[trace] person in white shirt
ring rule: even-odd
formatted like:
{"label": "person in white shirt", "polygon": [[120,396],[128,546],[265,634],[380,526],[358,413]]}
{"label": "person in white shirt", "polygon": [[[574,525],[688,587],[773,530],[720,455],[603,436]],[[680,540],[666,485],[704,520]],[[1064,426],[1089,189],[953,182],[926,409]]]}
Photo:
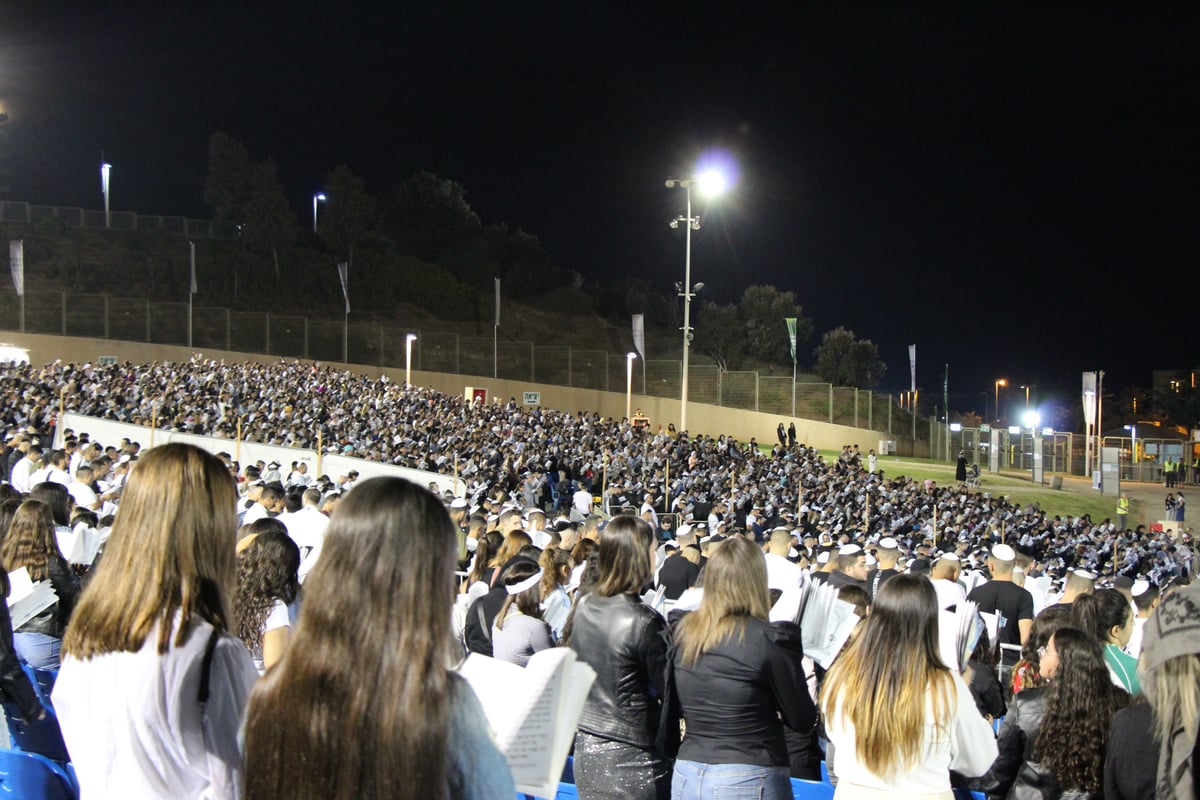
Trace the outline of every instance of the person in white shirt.
{"label": "person in white shirt", "polygon": [[938,608],[944,610],[954,606],[966,600],[966,592],[964,588],[958,581],[961,574],[961,563],[957,555],[950,553],[945,553],[936,561],[931,570],[930,577],[938,598]]}
{"label": "person in white shirt", "polygon": [[171,443],[149,450],[130,479],[105,555],[81,597],[63,641],[63,663],[53,691],[53,702],[83,797],[202,797],[214,800],[234,800],[242,795],[243,771],[238,735],[248,696],[259,675],[244,645],[225,628],[230,616],[227,599],[235,584],[235,488],[220,460],[190,445]]}
{"label": "person in white shirt", "polygon": [[247,525],[258,520],[274,516],[284,510],[284,492],[276,485],[263,486],[255,503],[245,513],[242,518],[242,525]]}
{"label": "person in white shirt", "polygon": [[780,526],[772,530],[764,557],[766,561],[768,588],[781,590],[802,585],[804,579],[803,570],[796,564],[790,561],[788,557],[792,547],[791,533],[786,527]]}
{"label": "person in white shirt", "polygon": [[[287,510],[276,518],[284,524],[290,537],[298,546],[301,556],[299,575],[302,583],[315,565],[320,554],[326,530],[329,524],[329,517],[319,510],[321,492],[313,487],[300,492],[290,492],[284,499]],[[300,507],[293,510],[289,508],[299,500]]]}
{"label": "person in white shirt", "polygon": [[23,457],[14,464],[10,478],[11,485],[23,494],[27,494],[34,485],[30,479],[42,460],[42,449],[35,445],[30,445]]}
{"label": "person in white shirt", "polygon": [[99,510],[102,502],[91,487],[94,473],[90,466],[80,466],[75,473],[75,479],[67,485],[67,489],[77,506],[93,510]]}
{"label": "person in white shirt", "polygon": [[585,519],[592,513],[594,500],[590,491],[580,485],[577,491],[573,494],[572,498],[573,514],[578,514],[581,519]]}
{"label": "person in white shirt", "polygon": [[1127,653],[1135,658],[1140,657],[1145,625],[1155,608],[1157,608],[1161,599],[1159,589],[1144,579],[1133,582],[1132,592],[1137,612],[1134,618],[1134,627],[1129,641],[1124,648]]}
{"label": "person in white shirt", "polygon": [[874,800],[888,793],[895,797],[951,797],[950,769],[970,778],[984,775],[998,754],[996,739],[990,723],[982,717],[962,676],[943,665],[939,650],[937,596],[930,582],[923,576],[900,573],[883,584],[859,633],[848,643],[826,676],[821,702],[829,742],[834,749],[830,771],[838,776],[837,792],[840,800]]}

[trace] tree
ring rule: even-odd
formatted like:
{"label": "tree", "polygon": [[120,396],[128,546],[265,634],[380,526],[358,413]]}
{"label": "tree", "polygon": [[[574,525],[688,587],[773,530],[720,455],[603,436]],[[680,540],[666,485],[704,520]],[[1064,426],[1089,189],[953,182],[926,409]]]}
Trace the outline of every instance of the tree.
{"label": "tree", "polygon": [[839,386],[853,386],[867,390],[876,386],[886,371],[886,366],[879,357],[877,346],[869,340],[857,340],[852,332],[840,326],[822,337],[821,344],[813,351],[816,362],[815,371],[823,380]]}
{"label": "tree", "polygon": [[320,217],[319,234],[328,247],[338,253],[345,253],[348,265],[353,266],[355,245],[371,230],[373,202],[365,187],[364,182],[345,165],[340,165],[330,172],[326,183],[327,209],[324,215]]}
{"label": "tree", "polygon": [[739,314],[738,307],[732,304],[722,306],[710,301],[705,301],[697,310],[695,322],[695,335],[694,346],[697,351],[712,357],[723,371],[738,368],[745,353],[745,339],[743,326]]}
{"label": "tree", "polygon": [[445,247],[477,236],[482,228],[481,221],[467,203],[465,189],[455,181],[440,178],[423,170],[409,177],[389,194],[382,215],[382,229],[399,244],[401,250],[426,261],[436,261]]}
{"label": "tree", "polygon": [[243,144],[223,133],[218,132],[211,135],[209,146],[208,169],[204,191],[204,202],[213,210],[215,222],[237,226],[244,224],[247,208],[250,202],[252,179],[252,169],[249,154]]}
{"label": "tree", "polygon": [[254,165],[252,173],[249,202],[246,209],[243,237],[250,247],[271,252],[276,278],[281,277],[280,252],[292,246],[297,238],[297,223],[278,179],[276,166],[272,159]]}
{"label": "tree", "polygon": [[794,293],[790,291],[781,292],[771,285],[756,285],[746,288],[738,307],[744,331],[746,355],[766,362],[785,363],[792,359],[784,319],[793,317],[797,318],[797,348],[811,338],[813,326],[811,319],[804,317],[801,307],[796,304]]}

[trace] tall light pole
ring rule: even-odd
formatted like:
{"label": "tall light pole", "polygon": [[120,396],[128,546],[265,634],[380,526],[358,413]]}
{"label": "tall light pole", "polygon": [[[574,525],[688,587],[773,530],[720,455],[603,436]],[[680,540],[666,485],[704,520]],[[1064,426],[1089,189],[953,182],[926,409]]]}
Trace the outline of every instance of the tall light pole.
{"label": "tall light pole", "polygon": [[318,229],[317,221],[318,215],[318,203],[326,201],[326,195],[319,192],[313,195],[313,232],[316,233]]}
{"label": "tall light pole", "polygon": [[1022,385],[1018,388],[1024,389],[1025,393],[1025,409],[1028,413],[1030,406],[1030,391],[1032,388],[1036,388],[1036,385]]}
{"label": "tall light pole", "polygon": [[692,299],[703,284],[692,285],[690,277],[691,231],[700,229],[700,218],[692,213],[691,191],[694,185],[708,195],[718,194],[725,190],[726,181],[723,175],[715,170],[710,170],[692,178],[682,179],[669,178],[664,182],[667,188],[679,187],[684,189],[686,194],[686,214],[675,218],[668,224],[676,230],[682,222],[685,226],[685,278],[679,293],[684,300],[682,371],[680,419],[680,434],[687,430],[687,406],[690,344],[693,337],[690,321],[690,304]]}
{"label": "tall light pole", "polygon": [[995,381],[995,419],[998,423],[1000,419],[998,401],[998,394],[1000,386],[1007,386],[1007,379],[1002,378]]}
{"label": "tall light pole", "polygon": [[632,392],[633,364],[637,356],[636,352],[627,352],[627,388],[626,419],[632,422]]}
{"label": "tall light pole", "polygon": [[405,387],[407,390],[411,385],[411,369],[412,347],[413,343],[417,338],[416,334],[409,333],[406,337],[406,356]]}
{"label": "tall light pole", "polygon": [[102,191],[104,202],[106,229],[111,228],[110,201],[110,179],[111,165],[107,162],[103,162],[100,167],[102,182]]}

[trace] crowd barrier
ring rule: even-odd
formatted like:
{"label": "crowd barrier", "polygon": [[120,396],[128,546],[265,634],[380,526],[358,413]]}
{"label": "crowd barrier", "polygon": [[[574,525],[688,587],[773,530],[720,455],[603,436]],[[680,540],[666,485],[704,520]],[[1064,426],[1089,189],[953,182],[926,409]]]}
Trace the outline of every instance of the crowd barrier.
{"label": "crowd barrier", "polygon": [[54,447],[60,447],[65,430],[88,433],[92,441],[115,446],[124,438],[138,442],[144,449],[174,441],[188,443],[214,454],[221,452],[227,453],[242,466],[261,460],[266,463],[279,462],[285,481],[293,462],[305,463],[311,476],[326,474],[335,480],[353,470],[358,472],[360,479],[383,476],[400,477],[424,487],[436,482],[440,491],[451,490],[457,496],[465,496],[467,488],[466,482],[453,476],[352,457],[321,453],[311,449],[293,448],[150,428],[145,426],[65,412],[56,428]]}

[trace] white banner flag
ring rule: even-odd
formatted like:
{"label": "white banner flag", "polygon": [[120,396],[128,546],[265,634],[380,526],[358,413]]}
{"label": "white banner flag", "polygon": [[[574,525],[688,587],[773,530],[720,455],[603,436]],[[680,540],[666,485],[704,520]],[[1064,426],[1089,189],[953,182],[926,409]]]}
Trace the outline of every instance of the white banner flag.
{"label": "white banner flag", "polygon": [[635,348],[639,355],[644,361],[646,357],[645,350],[644,314],[636,314],[632,316],[632,333]]}
{"label": "white banner flag", "polygon": [[914,393],[917,391],[916,378],[916,344],[910,344],[909,347],[910,369],[911,375],[911,389]]}
{"label": "white banner flag", "polygon": [[190,258],[190,294],[194,294],[198,292],[196,272],[196,264],[195,247],[194,242],[189,242]]}
{"label": "white banner flag", "polygon": [[501,283],[500,278],[494,278],[495,296],[494,304],[495,310],[495,326],[499,328],[500,322]]}
{"label": "white banner flag", "polygon": [[1082,372],[1082,399],[1086,426],[1094,425],[1096,416],[1097,372]]}
{"label": "white banner flag", "polygon": [[337,266],[340,281],[345,301],[345,313],[350,314],[350,306],[348,294],[348,262],[340,262]]}
{"label": "white banner flag", "polygon": [[10,241],[10,265],[13,282],[18,296],[23,296],[24,290],[23,239],[15,241]]}

